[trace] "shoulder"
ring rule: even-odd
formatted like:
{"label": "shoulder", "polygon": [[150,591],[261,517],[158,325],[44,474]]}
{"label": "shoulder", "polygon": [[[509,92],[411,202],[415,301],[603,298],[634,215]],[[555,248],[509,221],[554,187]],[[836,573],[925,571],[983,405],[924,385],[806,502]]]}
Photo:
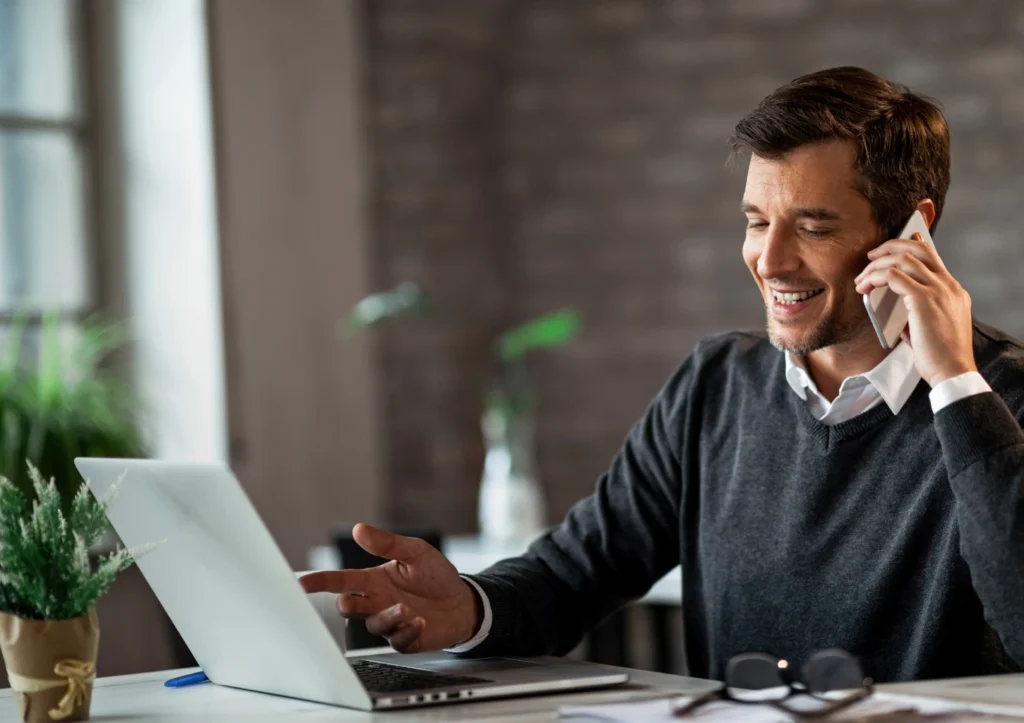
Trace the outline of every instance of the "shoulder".
{"label": "shoulder", "polygon": [[696,345],[692,357],[697,368],[709,371],[727,371],[742,370],[751,371],[772,365],[782,359],[783,355],[771,345],[765,331],[731,331],[705,337]]}
{"label": "shoulder", "polygon": [[707,392],[741,392],[751,385],[758,389],[763,389],[771,379],[777,377],[780,369],[784,364],[784,354],[772,346],[765,331],[732,331],[705,337],[698,342],[686,364],[690,366],[693,384],[696,390]]}
{"label": "shoulder", "polygon": [[761,393],[774,373],[776,376],[784,362],[784,355],[773,347],[764,331],[731,331],[707,336],[701,339],[662,389],[653,405],[662,407],[667,417],[674,418],[688,410],[700,408],[707,402],[716,407],[729,407],[728,400],[737,394],[742,398],[751,398],[753,392]]}
{"label": "shoulder", "polygon": [[[1004,375],[1008,373],[1018,374],[1024,370],[1024,343],[1004,332],[988,325],[975,321],[974,326],[974,347],[976,362],[983,373],[987,370],[996,375]],[[1018,377],[1015,381],[1020,384],[1024,384],[1024,378]]]}
{"label": "shoulder", "polygon": [[974,326],[974,342],[975,360],[981,374],[993,389],[1001,396],[1016,413],[1024,410],[1024,343],[1008,334],[988,325],[975,321]]}

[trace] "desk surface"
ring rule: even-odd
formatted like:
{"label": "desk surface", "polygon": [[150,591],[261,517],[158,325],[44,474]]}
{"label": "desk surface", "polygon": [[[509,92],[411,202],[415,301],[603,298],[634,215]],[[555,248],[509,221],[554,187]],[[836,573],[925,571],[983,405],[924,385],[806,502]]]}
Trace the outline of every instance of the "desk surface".
{"label": "desk surface", "polygon": [[[676,692],[681,695],[705,690],[715,684],[701,680],[641,671],[629,671],[634,681],[630,686],[571,694],[538,696],[376,713],[370,713],[205,684],[170,690],[162,685],[165,680],[190,671],[180,670],[101,678],[95,683],[91,713],[92,720],[125,723],[151,720],[158,717],[161,723],[175,723],[179,721],[208,721],[212,723],[231,721],[270,721],[293,720],[341,723],[376,720],[397,721],[473,720],[532,722],[557,720],[557,707],[561,705],[635,700]],[[0,721],[18,721],[12,690],[0,690]]]}
{"label": "desk surface", "polygon": [[[267,721],[294,720],[342,723],[375,720],[402,721],[469,720],[533,722],[556,720],[558,706],[573,704],[624,702],[675,693],[682,695],[696,693],[715,685],[709,681],[635,670],[629,671],[633,681],[630,686],[572,694],[539,696],[377,713],[369,713],[204,684],[180,689],[167,689],[163,685],[164,680],[190,671],[180,670],[103,678],[96,682],[91,713],[93,721],[107,720],[128,723],[159,718],[162,723],[173,723],[198,720],[220,723],[227,721]],[[881,692],[958,701],[986,711],[1019,714],[1024,704],[1024,674],[885,685],[877,687]],[[0,689],[0,721],[18,720],[12,691]]]}

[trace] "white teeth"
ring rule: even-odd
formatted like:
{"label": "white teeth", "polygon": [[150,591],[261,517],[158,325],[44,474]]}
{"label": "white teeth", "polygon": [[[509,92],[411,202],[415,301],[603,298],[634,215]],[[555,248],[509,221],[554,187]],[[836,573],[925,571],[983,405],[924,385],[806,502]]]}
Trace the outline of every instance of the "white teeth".
{"label": "white teeth", "polygon": [[773,296],[777,302],[783,305],[791,305],[802,301],[812,297],[822,292],[824,289],[820,290],[791,293],[784,293],[772,291]]}

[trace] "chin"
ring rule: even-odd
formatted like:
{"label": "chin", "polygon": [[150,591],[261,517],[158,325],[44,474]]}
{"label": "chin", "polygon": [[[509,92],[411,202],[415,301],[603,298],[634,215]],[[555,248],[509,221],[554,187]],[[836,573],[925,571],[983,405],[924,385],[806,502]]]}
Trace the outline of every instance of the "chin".
{"label": "chin", "polygon": [[772,345],[777,349],[784,352],[788,352],[797,356],[803,356],[820,348],[808,343],[806,335],[794,334],[788,331],[781,333],[778,332],[777,327],[769,325],[768,329],[769,339]]}
{"label": "chin", "polygon": [[811,324],[784,324],[769,315],[767,321],[767,330],[770,342],[778,349],[799,356],[804,356],[832,343],[829,325],[825,320],[818,318]]}
{"label": "chin", "polygon": [[778,349],[799,356],[804,356],[824,348],[846,343],[857,337],[862,325],[843,321],[830,316],[819,318],[811,325],[806,324],[786,326],[769,316],[767,320],[767,330],[770,342]]}

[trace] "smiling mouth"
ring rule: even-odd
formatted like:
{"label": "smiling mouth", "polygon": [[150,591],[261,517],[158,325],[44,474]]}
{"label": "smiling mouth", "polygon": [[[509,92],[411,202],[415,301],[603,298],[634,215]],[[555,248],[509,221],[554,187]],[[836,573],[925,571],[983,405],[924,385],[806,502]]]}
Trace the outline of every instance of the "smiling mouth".
{"label": "smiling mouth", "polygon": [[815,290],[796,292],[779,292],[775,290],[770,290],[773,300],[777,303],[784,306],[794,305],[810,299],[823,293],[825,288]]}

